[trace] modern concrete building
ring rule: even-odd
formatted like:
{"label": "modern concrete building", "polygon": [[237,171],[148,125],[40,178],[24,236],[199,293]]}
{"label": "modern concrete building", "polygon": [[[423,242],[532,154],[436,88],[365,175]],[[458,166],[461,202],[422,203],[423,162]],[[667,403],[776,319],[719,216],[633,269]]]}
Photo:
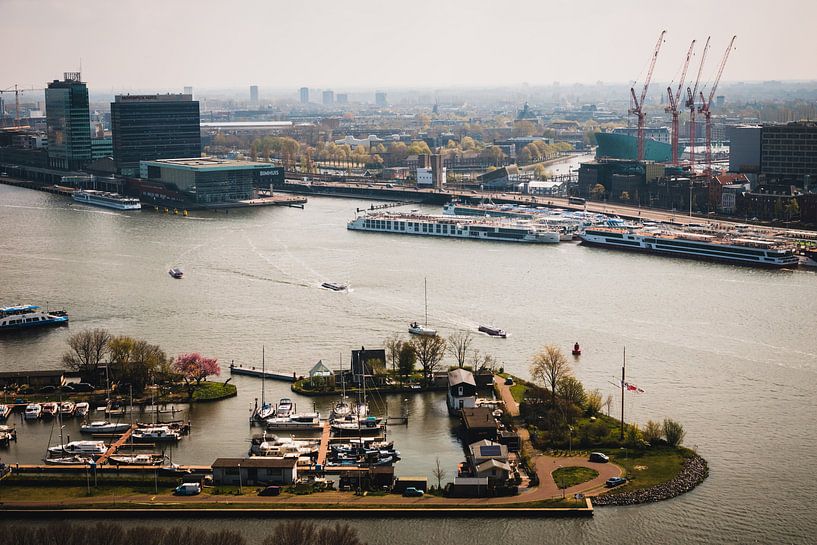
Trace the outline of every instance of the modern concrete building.
{"label": "modern concrete building", "polygon": [[730,142],[729,171],[739,173],[758,173],[760,170],[761,152],[761,135],[762,127],[758,125],[740,125],[727,128],[727,136]]}
{"label": "modern concrete building", "polygon": [[761,133],[761,156],[760,169],[767,179],[777,182],[789,183],[802,187],[806,187],[814,183],[817,178],[817,122],[809,121],[802,121],[779,125],[763,125]]}
{"label": "modern concrete building", "polygon": [[197,157],[180,159],[164,159],[153,161],[141,161],[140,166],[140,177],[151,182],[159,182],[167,188],[183,193],[186,199],[201,204],[216,204],[252,199],[255,195],[254,187],[270,187],[275,177],[280,175],[280,167],[275,167],[267,163],[218,159],[210,157]]}
{"label": "modern concrete building", "polygon": [[63,81],[55,80],[48,84],[45,94],[47,115],[47,132],[49,145],[48,154],[49,166],[56,169],[73,170],[82,169],[91,159],[91,137],[88,90],[86,84],[81,81],[81,73],[65,73]]}
{"label": "modern concrete building", "polygon": [[117,95],[111,106],[111,116],[113,139],[113,154],[119,174],[130,176],[138,175],[140,162],[159,159],[193,158],[201,155],[201,136],[199,102],[193,101],[191,95],[183,94],[154,94],[152,95]]}
{"label": "modern concrete building", "polygon": [[336,96],[336,102],[339,104],[348,104],[348,94],[346,93],[338,93]]}
{"label": "modern concrete building", "polygon": [[381,91],[377,91],[375,94],[375,104],[379,107],[383,107],[387,106],[387,96],[386,92]]}
{"label": "modern concrete building", "polygon": [[309,102],[309,88],[307,87],[303,87],[299,89],[300,103],[303,104],[308,104]]}
{"label": "modern concrete building", "polygon": [[329,106],[334,104],[335,97],[334,96],[334,92],[331,90],[324,90],[322,94],[322,101],[323,105]]}
{"label": "modern concrete building", "polygon": [[258,87],[257,85],[253,85],[251,86],[250,87],[250,103],[253,105],[258,105],[259,101],[259,96]]}

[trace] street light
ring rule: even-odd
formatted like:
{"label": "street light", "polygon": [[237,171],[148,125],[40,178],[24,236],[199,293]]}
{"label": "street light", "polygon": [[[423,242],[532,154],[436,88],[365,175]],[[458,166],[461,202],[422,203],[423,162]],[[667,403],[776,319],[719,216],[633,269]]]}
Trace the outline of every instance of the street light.
{"label": "street light", "polygon": [[239,495],[241,495],[243,494],[242,489],[242,484],[241,469],[241,465],[242,464],[238,463],[238,467],[239,487]]}

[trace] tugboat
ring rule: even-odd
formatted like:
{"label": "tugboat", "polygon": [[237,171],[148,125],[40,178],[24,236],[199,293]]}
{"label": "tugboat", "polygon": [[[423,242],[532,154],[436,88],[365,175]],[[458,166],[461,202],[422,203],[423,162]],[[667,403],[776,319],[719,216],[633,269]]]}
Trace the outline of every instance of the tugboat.
{"label": "tugboat", "polygon": [[180,279],[182,278],[184,274],[182,270],[178,267],[172,267],[168,272],[169,275],[175,279]]}
{"label": "tugboat", "polygon": [[480,325],[477,330],[490,336],[505,338],[507,337],[507,333],[503,330],[492,326],[484,325]]}
{"label": "tugboat", "polygon": [[572,352],[571,352],[573,356],[580,356],[582,352],[580,346],[578,342],[576,342],[573,347]]}

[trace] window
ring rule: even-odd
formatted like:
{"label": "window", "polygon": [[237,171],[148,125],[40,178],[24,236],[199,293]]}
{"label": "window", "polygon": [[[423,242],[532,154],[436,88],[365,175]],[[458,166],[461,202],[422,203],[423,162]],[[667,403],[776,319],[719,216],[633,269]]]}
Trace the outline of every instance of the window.
{"label": "window", "polygon": [[460,386],[458,388],[458,396],[463,396],[463,388],[464,387]]}

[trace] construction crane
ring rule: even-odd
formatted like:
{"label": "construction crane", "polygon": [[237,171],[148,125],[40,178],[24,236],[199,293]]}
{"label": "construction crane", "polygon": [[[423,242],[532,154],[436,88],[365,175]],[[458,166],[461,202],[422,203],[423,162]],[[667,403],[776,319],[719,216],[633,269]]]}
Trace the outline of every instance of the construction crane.
{"label": "construction crane", "polygon": [[726,63],[737,36],[733,36],[725,51],[707,100],[704,96],[703,91],[700,92],[701,104],[698,109],[698,113],[703,113],[705,117],[706,145],[706,171],[711,172],[712,161],[711,148],[711,105],[713,100]]}
{"label": "construction crane", "polygon": [[0,94],[14,92],[15,96],[15,126],[19,126],[19,118],[20,120],[19,111],[19,95],[25,92],[32,91],[38,91],[44,89],[34,89],[33,87],[28,89],[20,89],[16,83],[14,86],[9,88],[0,90]]}
{"label": "construction crane", "polygon": [[705,60],[709,47],[710,37],[707,37],[706,43],[702,54],[696,79],[692,90],[687,86],[687,95],[686,106],[689,110],[690,155],[690,167],[694,170],[695,156],[695,142],[696,138],[695,127],[695,114],[696,110],[695,103],[695,97],[697,92],[700,79]]}
{"label": "construction crane", "polygon": [[677,165],[680,163],[678,154],[679,136],[679,109],[678,107],[687,71],[693,52],[696,41],[693,38],[684,62],[676,92],[673,94],[671,86],[667,87],[668,100],[669,106],[665,107],[665,111],[672,114],[672,133],[671,137],[672,153],[672,164]]}
{"label": "construction crane", "polygon": [[633,107],[628,110],[628,113],[636,115],[638,124],[637,141],[638,150],[637,153],[637,159],[641,162],[644,158],[644,137],[645,119],[646,115],[643,110],[643,104],[646,96],[653,72],[654,67],[667,30],[663,30],[660,35],[655,47],[645,79],[643,88],[639,99],[636,95],[635,89],[631,86],[631,95]]}

